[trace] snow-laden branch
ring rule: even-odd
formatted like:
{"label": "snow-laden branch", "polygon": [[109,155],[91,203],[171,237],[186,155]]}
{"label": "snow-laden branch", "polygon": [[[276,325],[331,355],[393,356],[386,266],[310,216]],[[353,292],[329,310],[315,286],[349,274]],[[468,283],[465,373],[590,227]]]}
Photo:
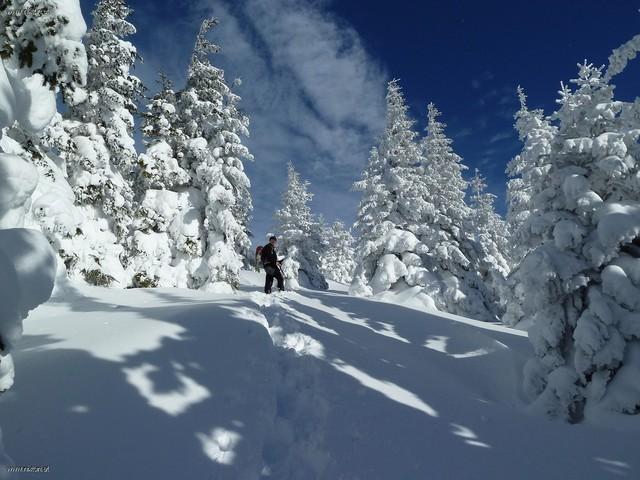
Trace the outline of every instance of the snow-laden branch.
{"label": "snow-laden branch", "polygon": [[630,40],[614,50],[609,57],[609,66],[604,77],[605,82],[609,82],[613,77],[623,72],[623,71],[631,60],[635,59],[640,49],[640,33]]}

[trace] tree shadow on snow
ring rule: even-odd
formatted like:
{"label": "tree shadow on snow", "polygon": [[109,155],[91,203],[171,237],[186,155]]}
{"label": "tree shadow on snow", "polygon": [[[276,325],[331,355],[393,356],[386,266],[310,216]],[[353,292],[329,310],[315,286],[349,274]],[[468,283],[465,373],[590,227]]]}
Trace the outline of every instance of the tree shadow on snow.
{"label": "tree shadow on snow", "polygon": [[[0,400],[0,418],[7,452],[18,465],[51,465],[51,478],[61,479],[168,478],[202,478],[227,479],[243,478],[261,465],[261,446],[253,444],[263,436],[275,409],[271,339],[259,322],[240,320],[243,307],[230,300],[185,307],[155,307],[151,308],[123,306],[117,310],[132,313],[142,319],[173,322],[172,317],[182,313],[175,323],[181,327],[179,336],[165,336],[154,349],[130,352],[118,359],[105,359],[78,349],[46,349],[49,337],[25,335],[22,345],[30,348],[16,353],[18,374],[14,389]],[[105,305],[94,299],[85,299],[79,309],[104,311]],[[119,333],[126,343],[128,333],[125,329]],[[176,296],[166,296],[167,301],[175,302]]]}
{"label": "tree shadow on snow", "polygon": [[[529,348],[527,338],[455,322],[407,308],[343,295],[304,291],[284,299],[286,313],[295,318],[298,331],[313,338],[323,346],[323,359],[318,359],[330,409],[326,429],[334,460],[334,474],[348,478],[511,479],[516,471],[519,479],[586,478],[598,471],[598,478],[633,478],[637,460],[629,443],[634,434],[621,438],[620,433],[591,431],[591,435],[585,435],[585,430],[525,415],[519,395],[520,373]],[[612,473],[596,461],[598,457],[613,458],[629,466]],[[545,462],[530,453],[543,449]],[[572,457],[567,458],[567,445],[571,445]],[[317,326],[308,321],[309,316]]]}

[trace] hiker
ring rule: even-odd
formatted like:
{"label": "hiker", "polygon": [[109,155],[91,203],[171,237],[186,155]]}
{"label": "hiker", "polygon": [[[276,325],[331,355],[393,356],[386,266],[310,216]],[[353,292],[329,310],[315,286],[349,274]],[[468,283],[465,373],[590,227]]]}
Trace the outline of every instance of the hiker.
{"label": "hiker", "polygon": [[256,249],[255,256],[255,261],[256,271],[258,272],[260,271],[261,259],[261,253],[263,248],[262,246],[258,246]]}
{"label": "hiker", "polygon": [[284,281],[280,267],[280,260],[279,262],[276,247],[277,243],[277,239],[274,235],[269,238],[269,243],[262,248],[261,253],[261,258],[266,274],[264,293],[270,294],[272,288],[274,277],[277,281],[277,286],[279,291],[284,291]]}

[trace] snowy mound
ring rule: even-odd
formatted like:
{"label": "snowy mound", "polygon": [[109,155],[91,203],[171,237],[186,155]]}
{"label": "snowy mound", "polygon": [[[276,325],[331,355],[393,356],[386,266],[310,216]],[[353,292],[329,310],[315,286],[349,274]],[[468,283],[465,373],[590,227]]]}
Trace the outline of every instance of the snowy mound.
{"label": "snowy mound", "polygon": [[[22,321],[32,309],[48,300],[53,289],[56,269],[56,259],[46,239],[40,232],[23,229],[0,230],[0,337],[2,341],[0,348],[3,352],[10,352],[22,333]],[[11,357],[3,357],[0,361],[0,392],[10,388],[13,382],[14,374]]]}

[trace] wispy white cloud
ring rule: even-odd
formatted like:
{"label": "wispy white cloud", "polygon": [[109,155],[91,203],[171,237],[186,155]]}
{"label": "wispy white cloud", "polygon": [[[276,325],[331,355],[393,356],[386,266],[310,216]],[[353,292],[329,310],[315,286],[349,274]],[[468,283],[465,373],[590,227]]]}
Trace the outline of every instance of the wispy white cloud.
{"label": "wispy white cloud", "polygon": [[481,130],[487,128],[491,119],[491,117],[490,116],[485,114],[485,115],[478,116],[475,120],[476,126],[477,129]]}
{"label": "wispy white cloud", "polygon": [[[228,79],[243,78],[242,86],[235,90],[243,97],[241,106],[251,118],[251,136],[248,143],[257,160],[247,167],[253,186],[255,209],[254,229],[259,233],[268,228],[286,181],[286,163],[291,159],[318,194],[313,206],[329,219],[340,217],[351,223],[357,199],[348,192],[353,181],[359,177],[371,146],[384,126],[384,99],[387,76],[383,68],[365,49],[357,33],[352,27],[330,13],[330,3],[311,0],[188,0],[189,10],[182,15],[181,26],[156,28],[153,41],[142,51],[146,64],[137,71],[145,80],[153,78],[157,70],[164,70],[181,85],[199,23],[206,15],[219,17],[221,23],[210,35],[223,51],[213,60],[224,68]],[[330,201],[339,193],[339,201]]]}
{"label": "wispy white cloud", "polygon": [[492,71],[486,70],[471,81],[472,88],[476,89],[480,89],[484,84],[493,80],[495,76]]}
{"label": "wispy white cloud", "polygon": [[492,144],[498,143],[508,139],[514,139],[516,135],[512,132],[499,132],[494,135],[489,139],[489,143]]}
{"label": "wispy white cloud", "polygon": [[498,112],[498,116],[499,116],[506,120],[512,120],[513,122],[516,113],[518,109],[514,106],[515,107],[503,109]]}
{"label": "wispy white cloud", "polygon": [[351,123],[369,128],[378,128],[381,111],[380,99],[383,94],[382,73],[365,51],[356,32],[305,1],[295,0],[251,0],[246,5],[246,12],[270,50],[273,67],[293,73],[301,90],[313,104],[321,119],[330,124]]}
{"label": "wispy white cloud", "polygon": [[460,139],[468,137],[472,135],[473,135],[474,131],[472,128],[463,128],[459,130],[453,133],[452,132],[452,137],[456,139]]}
{"label": "wispy white cloud", "polygon": [[512,92],[503,95],[499,98],[498,103],[500,105],[517,105],[518,101],[516,96]]}
{"label": "wispy white cloud", "polygon": [[249,0],[232,9],[225,1],[213,0],[213,14],[222,18],[217,38],[223,49],[222,58],[228,72],[236,72],[245,80],[240,92],[244,100],[243,105],[252,118],[252,138],[250,143],[257,160],[250,168],[258,208],[256,230],[266,229],[284,186],[285,163],[291,159],[305,178],[309,179],[318,195],[314,206],[329,219],[344,215],[349,223],[355,210],[355,199],[349,195],[350,203],[322,201],[328,197],[324,192],[339,191],[347,192],[365,164],[370,146],[382,129],[384,117],[385,74],[364,49],[356,32],[322,9],[320,5],[303,0]]}

